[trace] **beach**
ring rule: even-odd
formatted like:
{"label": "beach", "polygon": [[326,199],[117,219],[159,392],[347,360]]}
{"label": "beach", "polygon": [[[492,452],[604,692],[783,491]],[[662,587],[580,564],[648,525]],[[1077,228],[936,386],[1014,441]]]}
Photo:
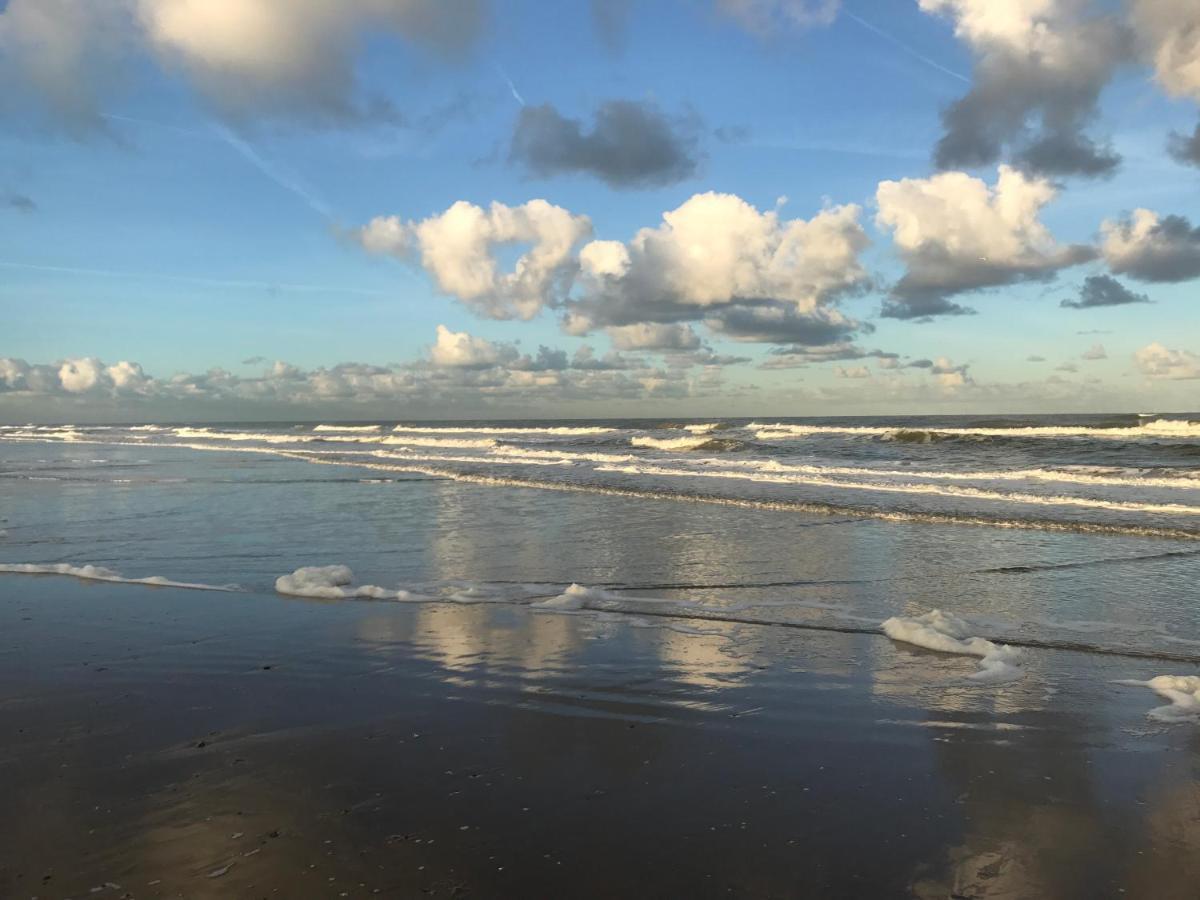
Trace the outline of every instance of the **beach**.
{"label": "beach", "polygon": [[193,592],[37,578],[6,584],[2,615],[5,757],[0,773],[8,810],[0,830],[2,894],[13,897],[446,896],[1192,897],[1197,881],[1197,739],[1193,728],[1154,727],[1144,716],[1155,700],[1147,691],[1107,689],[1108,679],[1150,672],[1147,667],[1060,651],[1035,653],[1039,684],[998,691],[963,683],[969,662],[893,645],[885,637],[753,628],[756,652],[745,661],[721,655],[721,639],[487,606],[407,606],[208,594],[199,605]]}
{"label": "beach", "polygon": [[[1161,510],[1189,502],[1188,468],[1063,466],[1082,499],[1105,507],[1032,503],[1045,518],[1018,524],[1019,498],[976,509],[789,505],[772,496],[675,490],[662,474],[639,486],[598,484],[592,470],[565,489],[438,464],[437,472],[372,468],[377,459],[312,460],[262,438],[298,431],[289,425],[214,448],[102,435],[5,439],[0,556],[0,790],[9,807],[0,829],[0,894],[7,897],[448,896],[503,897],[1192,897],[1200,880],[1200,733],[1185,691],[1172,699],[1153,678],[1200,675],[1200,630],[1189,610],[1200,561],[1188,514]],[[644,466],[728,466],[728,454],[649,447]],[[1145,435],[1125,456],[1178,456],[1178,442]],[[823,462],[809,444],[804,465],[849,467],[844,457]],[[961,476],[972,460],[950,457],[940,472]],[[863,454],[898,452],[871,436]],[[554,445],[555,455],[612,452]],[[1108,478],[1094,495],[1082,476]]]}

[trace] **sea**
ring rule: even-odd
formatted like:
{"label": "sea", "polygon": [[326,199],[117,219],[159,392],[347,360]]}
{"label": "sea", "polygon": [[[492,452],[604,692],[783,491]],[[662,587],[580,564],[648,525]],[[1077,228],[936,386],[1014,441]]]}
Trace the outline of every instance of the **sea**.
{"label": "sea", "polygon": [[888,634],[901,640],[983,659],[980,675],[1011,675],[1004,662],[965,648],[974,638],[1027,649],[1057,648],[1171,664],[1200,663],[1200,415],[1101,415],[631,420],[413,421],[0,426],[0,591],[17,590],[21,578],[38,575],[275,594],[321,601],[527,606],[538,612],[672,629],[678,640],[714,627],[755,626]]}

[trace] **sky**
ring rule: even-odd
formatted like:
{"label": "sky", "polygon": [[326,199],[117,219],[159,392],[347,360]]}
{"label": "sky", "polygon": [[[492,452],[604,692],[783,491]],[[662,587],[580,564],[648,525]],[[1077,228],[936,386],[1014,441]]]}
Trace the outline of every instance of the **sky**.
{"label": "sky", "polygon": [[0,0],[0,422],[755,415],[759,416],[1200,410],[1200,4],[1172,0],[504,0]]}

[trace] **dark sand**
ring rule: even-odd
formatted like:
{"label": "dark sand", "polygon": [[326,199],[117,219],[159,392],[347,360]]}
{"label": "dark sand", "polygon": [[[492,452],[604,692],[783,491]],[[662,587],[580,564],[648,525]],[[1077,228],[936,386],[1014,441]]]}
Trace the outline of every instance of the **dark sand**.
{"label": "dark sand", "polygon": [[728,897],[1195,898],[1200,896],[1200,728],[1154,726],[1144,714],[1160,701],[1146,690],[1111,686],[1111,678],[1149,676],[1162,668],[1068,653],[1038,653],[1026,684],[1005,690],[967,685],[972,662],[899,647],[881,637],[757,628],[753,652],[731,658],[718,638],[499,607],[414,606],[363,602],[316,604],[278,598],[9,577],[0,582],[0,895],[6,897]]}

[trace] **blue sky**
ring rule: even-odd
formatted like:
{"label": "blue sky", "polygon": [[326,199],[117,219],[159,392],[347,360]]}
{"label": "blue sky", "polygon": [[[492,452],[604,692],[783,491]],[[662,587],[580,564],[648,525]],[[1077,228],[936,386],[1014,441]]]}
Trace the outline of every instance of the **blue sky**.
{"label": "blue sky", "polygon": [[[1018,156],[1046,125],[1035,108],[1019,112],[1021,130],[985,163],[938,167],[933,154],[946,128],[942,112],[981,81],[983,68],[1030,51],[1018,38],[1000,49],[969,34],[972,0],[833,3],[791,0],[600,3],[614,27],[599,27],[594,3],[465,2],[478,26],[448,48],[368,15],[344,24],[350,37],[338,47],[354,76],[341,96],[362,111],[345,118],[308,106],[306,72],[284,102],[257,98],[251,78],[227,78],[206,39],[152,32],[180,0],[138,0],[111,26],[129,33],[85,58],[65,54],[52,78],[37,70],[38,56],[66,51],[25,9],[33,0],[0,1],[0,199],[0,357],[51,370],[72,359],[137,362],[146,378],[122,390],[103,374],[83,392],[13,374],[0,394],[0,418],[68,414],[86,399],[119,416],[192,404],[202,416],[249,409],[280,416],[322,398],[264,389],[264,369],[278,359],[307,373],[351,363],[411,371],[428,383],[437,325],[508,350],[460,359],[435,378],[465,412],[582,414],[771,411],[779,414],[1123,408],[1132,404],[1194,409],[1200,335],[1190,254],[1200,254],[1200,231],[1169,245],[1185,272],[1166,279],[1134,261],[1123,271],[1103,249],[1072,265],[1015,261],[990,283],[953,292],[945,301],[976,314],[881,317],[880,309],[914,263],[876,218],[880,182],[933,179],[950,170],[995,186],[998,166],[1010,164],[1057,191],[1035,214],[1058,245],[1102,248],[1101,225],[1141,208],[1195,222],[1200,216],[1200,171],[1167,153],[1168,134],[1193,132],[1200,92],[1156,65],[1154,51],[1198,14],[1163,0],[1090,4],[1059,0],[1032,2],[1043,25],[1069,35],[1083,21],[1112,21],[1140,48],[1098,75],[1098,102],[1077,109],[1081,130],[1122,159],[1104,175],[1038,171]],[[832,312],[855,324],[822,344],[736,339],[705,324],[714,308],[682,291],[667,319],[685,324],[709,353],[707,361],[643,343],[621,377],[655,383],[651,372],[670,372],[671,390],[556,384],[480,394],[480,372],[547,348],[608,354],[613,338],[605,319],[584,336],[562,332],[562,296],[528,320],[490,318],[442,289],[417,250],[367,253],[359,230],[380,215],[414,223],[440,215],[458,201],[515,208],[537,197],[591,221],[591,239],[628,242],[696,194],[734,194],[761,212],[806,221],[826,208],[855,203],[868,245],[857,257],[865,276],[849,291],[796,300],[804,315]],[[545,106],[588,133],[604,103],[629,102],[662,122],[687,155],[690,170],[614,187],[593,166],[549,174],[512,155],[514,132],[526,110]],[[216,366],[257,386],[244,396],[206,385],[187,397],[164,386],[175,373],[201,374]],[[1065,308],[1089,275],[1114,279],[1145,302]],[[438,395],[380,392],[344,400],[367,413],[404,413],[439,404]],[[524,246],[491,246],[501,268],[514,265]],[[857,348],[823,362],[819,350],[834,343]],[[231,8],[274,5],[274,0],[226,0]],[[958,246],[957,224],[941,228],[947,246]],[[102,41],[86,21],[75,24],[86,41]],[[423,0],[381,0],[384,6],[420,7]],[[789,356],[804,367],[761,368]]]}

